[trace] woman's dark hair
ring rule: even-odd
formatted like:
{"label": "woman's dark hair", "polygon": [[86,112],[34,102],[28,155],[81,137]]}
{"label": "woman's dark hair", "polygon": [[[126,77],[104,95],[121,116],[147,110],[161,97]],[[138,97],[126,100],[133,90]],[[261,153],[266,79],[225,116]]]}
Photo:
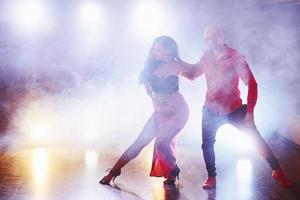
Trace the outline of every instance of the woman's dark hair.
{"label": "woman's dark hair", "polygon": [[151,54],[154,44],[158,42],[162,44],[165,47],[170,50],[172,56],[174,60],[178,59],[179,58],[178,47],[176,41],[172,38],[168,36],[161,36],[157,38],[153,40],[153,42],[147,58],[144,65],[144,68],[140,74],[139,83],[142,84],[148,81],[151,76],[157,68],[161,63],[161,61],[158,61],[153,58]]}

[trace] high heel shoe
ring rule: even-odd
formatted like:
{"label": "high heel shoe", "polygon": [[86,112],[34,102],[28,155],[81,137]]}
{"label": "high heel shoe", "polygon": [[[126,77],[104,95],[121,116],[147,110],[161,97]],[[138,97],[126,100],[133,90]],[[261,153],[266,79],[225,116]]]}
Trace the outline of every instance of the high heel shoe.
{"label": "high heel shoe", "polygon": [[180,169],[176,166],[177,167],[173,169],[169,174],[167,178],[164,182],[164,184],[171,185],[173,185],[175,182],[177,178],[179,181],[179,177]]}
{"label": "high heel shoe", "polygon": [[112,179],[113,183],[115,179],[115,178],[121,174],[121,170],[111,170],[109,169],[106,171],[110,170],[108,175],[107,175],[100,180],[99,183],[100,184],[105,185],[109,185]]}

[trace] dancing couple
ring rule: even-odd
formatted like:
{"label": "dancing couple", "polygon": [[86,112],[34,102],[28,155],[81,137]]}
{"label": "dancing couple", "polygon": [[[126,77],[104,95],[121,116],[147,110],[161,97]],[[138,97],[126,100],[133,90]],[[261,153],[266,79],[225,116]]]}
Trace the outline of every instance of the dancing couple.
{"label": "dancing couple", "polygon": [[[217,131],[223,124],[228,123],[245,132],[251,136],[254,140],[259,153],[267,162],[270,166],[272,170],[271,176],[284,187],[291,187],[292,184],[285,175],[277,159],[268,145],[262,137],[255,125],[253,112],[257,99],[257,83],[244,57],[236,50],[227,46],[225,43],[223,30],[217,26],[208,26],[204,33],[205,49],[198,63],[194,64],[190,64],[181,60],[179,56],[177,42],[169,36],[163,36],[159,37],[154,40],[148,56],[145,63],[144,68],[140,75],[140,83],[143,84],[147,93],[152,99],[154,109],[153,113],[134,142],[130,145],[117,161],[106,176],[100,180],[100,184],[105,184],[109,185],[111,181],[121,174],[121,170],[126,164],[137,156],[142,150],[146,146],[154,139],[153,159],[150,176],[161,177],[165,177],[164,184],[174,184],[179,175],[180,170],[176,163],[175,153],[174,152],[176,135],[180,132],[187,122],[189,115],[189,110],[185,100],[179,91],[179,76],[181,75],[192,80],[204,74],[206,79],[207,88],[205,102],[202,113],[202,150],[208,176],[206,180],[203,184],[203,189],[211,189],[216,187],[216,174],[214,145]],[[247,104],[243,105],[238,86],[240,78],[248,88]]]}

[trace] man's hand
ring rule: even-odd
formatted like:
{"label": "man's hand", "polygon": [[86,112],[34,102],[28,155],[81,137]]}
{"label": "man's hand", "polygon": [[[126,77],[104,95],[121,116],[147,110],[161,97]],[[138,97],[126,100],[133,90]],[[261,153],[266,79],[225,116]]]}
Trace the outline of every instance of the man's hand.
{"label": "man's hand", "polygon": [[250,128],[255,127],[254,116],[254,114],[252,113],[247,112],[244,120],[245,121],[245,125]]}

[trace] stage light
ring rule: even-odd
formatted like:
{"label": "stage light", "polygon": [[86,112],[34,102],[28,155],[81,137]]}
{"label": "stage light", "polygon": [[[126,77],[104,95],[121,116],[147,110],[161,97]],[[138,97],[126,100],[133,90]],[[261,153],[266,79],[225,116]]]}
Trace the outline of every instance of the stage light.
{"label": "stage light", "polygon": [[85,3],[87,4],[83,5],[81,12],[81,14],[85,21],[90,22],[94,22],[98,20],[99,20],[100,16],[99,10],[100,11],[98,6],[94,4],[90,3]]}
{"label": "stage light", "polygon": [[78,5],[75,15],[76,13],[76,34],[77,40],[88,53],[89,51],[90,50],[94,50],[95,47],[98,47],[100,41],[103,41],[107,28],[107,23],[106,23],[104,10],[102,8],[98,3],[90,1],[91,2],[83,2]]}
{"label": "stage light", "polygon": [[91,2],[85,2],[81,4],[79,8],[79,13],[78,18],[81,28],[89,29],[87,31],[91,30],[95,30],[102,29],[103,27],[104,20],[103,11],[99,5],[95,3]]}
{"label": "stage light", "polygon": [[250,160],[248,159],[242,159],[238,161],[237,166],[237,176],[239,180],[239,182],[247,182],[247,183],[251,180],[252,170],[252,164]]}
{"label": "stage light", "polygon": [[16,2],[13,4],[11,4],[10,11],[11,11],[12,19],[17,27],[18,28],[22,29],[22,31],[42,30],[49,26],[49,21],[48,14],[47,10],[41,1],[33,0],[28,0],[26,1],[20,1]]}
{"label": "stage light", "polygon": [[240,132],[239,130],[232,126],[228,124],[223,125],[218,131],[217,136],[217,141],[224,146],[231,147],[229,148],[234,148],[240,152],[244,153],[248,153],[252,151],[254,145],[252,139],[246,134],[248,133]]}
{"label": "stage light", "polygon": [[49,127],[46,122],[45,122],[38,120],[36,121],[30,123],[32,124],[29,124],[28,131],[29,135],[35,140],[45,140],[49,134]]}
{"label": "stage light", "polygon": [[159,1],[140,1],[136,6],[132,14],[133,28],[134,33],[138,36],[144,38],[144,39],[148,39],[156,37],[162,34],[167,34],[166,31],[167,27],[166,22],[167,21],[165,13],[166,13],[163,9],[162,5],[157,2]]}
{"label": "stage light", "polygon": [[31,113],[33,114],[29,114],[25,120],[26,121],[23,125],[24,129],[23,129],[29,137],[33,139],[35,141],[41,142],[45,142],[49,140],[51,135],[52,130],[53,132],[53,126],[52,128],[50,118],[47,119],[47,114],[43,113]]}
{"label": "stage light", "polygon": [[22,133],[29,139],[35,143],[43,144],[49,142],[53,139],[53,135],[56,131],[55,126],[55,122],[58,120],[55,120],[55,111],[49,109],[52,109],[50,108],[42,108],[41,109],[40,104],[36,103],[37,104],[32,104],[22,110],[20,110],[20,116],[18,116],[16,122],[15,122],[21,133]]}

